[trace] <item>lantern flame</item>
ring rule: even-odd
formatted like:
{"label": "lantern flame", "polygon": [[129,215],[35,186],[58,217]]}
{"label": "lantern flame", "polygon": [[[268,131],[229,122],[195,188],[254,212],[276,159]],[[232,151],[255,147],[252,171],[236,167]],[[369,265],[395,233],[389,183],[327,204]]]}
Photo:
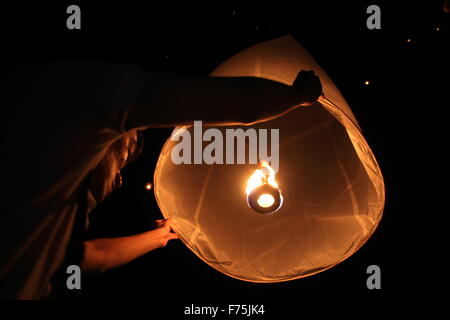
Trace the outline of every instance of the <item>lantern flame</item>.
{"label": "lantern flame", "polygon": [[262,185],[266,182],[274,187],[278,188],[278,184],[275,179],[275,172],[271,166],[265,161],[261,162],[262,169],[258,169],[251,175],[247,181],[246,194],[249,195],[253,189]]}

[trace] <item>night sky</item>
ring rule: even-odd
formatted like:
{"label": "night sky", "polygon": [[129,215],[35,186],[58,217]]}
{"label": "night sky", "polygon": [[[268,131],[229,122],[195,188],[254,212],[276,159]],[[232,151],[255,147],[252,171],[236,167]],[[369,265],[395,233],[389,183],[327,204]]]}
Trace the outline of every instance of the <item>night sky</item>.
{"label": "night sky", "polygon": [[[432,178],[441,175],[436,149],[445,107],[449,107],[439,99],[448,87],[448,22],[450,14],[443,11],[443,1],[391,1],[327,2],[319,1],[313,5],[276,0],[245,5],[231,1],[210,1],[208,5],[185,1],[183,5],[169,2],[156,6],[150,1],[140,4],[128,2],[93,4],[87,1],[62,1],[54,4],[12,5],[1,8],[2,72],[8,73],[20,63],[66,59],[93,59],[132,63],[150,71],[173,71],[207,76],[218,65],[232,55],[257,43],[290,34],[312,55],[334,81],[352,109],[381,168],[386,183],[386,204],[383,218],[376,232],[363,247],[347,260],[326,271],[310,277],[283,283],[257,284],[240,281],[221,274],[200,260],[180,242],[172,241],[166,248],[153,251],[125,266],[85,279],[83,295],[67,298],[81,300],[112,298],[145,300],[151,308],[170,300],[174,314],[181,314],[182,306],[194,303],[267,303],[275,308],[291,308],[308,300],[332,299],[375,301],[401,296],[418,297],[430,294],[424,285],[434,282],[427,276],[438,267],[426,261],[435,260],[428,249],[428,222],[434,223],[433,217],[444,213],[430,196],[434,191]],[[124,184],[92,213],[89,238],[129,235],[150,229],[152,220],[162,218],[152,191],[145,190],[145,184],[152,181],[154,168],[162,146],[171,133],[171,129],[152,129],[146,131],[144,152],[138,160],[123,171]],[[82,30],[66,30],[66,7],[71,4],[79,4],[82,14]],[[382,274],[382,290],[368,290],[366,286],[366,267],[372,264],[380,265]],[[366,26],[366,7],[375,3],[381,7],[381,30],[368,30]]]}

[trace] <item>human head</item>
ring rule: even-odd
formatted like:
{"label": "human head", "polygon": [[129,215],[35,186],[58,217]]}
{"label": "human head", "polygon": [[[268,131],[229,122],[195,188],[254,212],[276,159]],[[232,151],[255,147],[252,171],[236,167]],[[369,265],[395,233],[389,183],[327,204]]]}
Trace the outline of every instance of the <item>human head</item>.
{"label": "human head", "polygon": [[142,151],[142,138],[141,133],[136,129],[129,131],[112,143],[107,150],[99,163],[93,170],[92,180],[89,188],[98,202],[107,197],[112,191],[120,187],[122,180],[120,170],[126,166],[129,163],[135,160]]}

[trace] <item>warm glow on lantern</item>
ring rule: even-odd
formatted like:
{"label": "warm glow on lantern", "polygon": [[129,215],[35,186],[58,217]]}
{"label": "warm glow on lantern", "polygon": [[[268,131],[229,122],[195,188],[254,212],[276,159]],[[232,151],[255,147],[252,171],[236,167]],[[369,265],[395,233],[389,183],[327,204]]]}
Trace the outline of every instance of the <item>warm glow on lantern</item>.
{"label": "warm glow on lantern", "polygon": [[[258,139],[260,130],[279,129],[278,141],[272,140],[265,144],[266,152],[262,152],[263,144],[255,143],[256,149],[244,140],[245,161],[252,159],[250,155],[263,157],[280,155],[276,162],[265,158],[275,172],[266,164],[247,161],[228,165],[187,162],[181,164],[173,161],[173,153],[179,155],[181,129],[185,130],[186,138],[195,136],[195,124],[177,127],[164,145],[155,168],[154,183],[155,196],[164,218],[177,219],[177,232],[185,246],[209,266],[230,277],[257,283],[273,283],[308,277],[337,265],[355,253],[373,234],[379,225],[385,203],[384,180],[376,160],[351,109],[331,79],[302,46],[289,35],[248,48],[225,61],[212,73],[211,77],[229,77],[250,76],[292,85],[301,70],[312,70],[321,80],[323,95],[310,107],[294,108],[285,115],[248,126],[233,125],[215,128],[226,137],[227,130],[243,130],[245,140],[248,129],[255,130]],[[369,89],[376,81],[369,76],[356,81],[362,88]],[[237,108],[252,108],[247,98],[240,102],[236,100]],[[399,40],[408,47],[416,41],[411,37],[411,43],[406,43],[407,36]],[[237,140],[234,140],[232,159],[236,160]],[[228,151],[223,148],[222,157]]]}

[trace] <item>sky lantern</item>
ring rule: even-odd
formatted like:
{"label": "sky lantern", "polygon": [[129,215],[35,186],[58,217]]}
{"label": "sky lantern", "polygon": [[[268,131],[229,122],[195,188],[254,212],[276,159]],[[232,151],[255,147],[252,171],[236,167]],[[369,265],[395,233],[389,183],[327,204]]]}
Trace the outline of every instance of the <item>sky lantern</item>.
{"label": "sky lantern", "polygon": [[[314,70],[321,80],[324,95],[312,106],[297,108],[278,118],[254,125],[214,128],[221,132],[226,142],[231,131],[243,133],[246,138],[242,144],[233,145],[233,163],[175,163],[171,156],[178,143],[173,137],[181,132],[195,134],[195,126],[177,127],[162,149],[155,171],[154,186],[156,199],[165,218],[173,218],[176,222],[174,228],[185,245],[207,264],[226,275],[250,282],[277,282],[291,280],[312,275],[334,266],[349,257],[361,247],[375,231],[382,216],[385,198],[383,177],[375,158],[351,110],[335,85],[313,58],[290,36],[286,36],[255,45],[235,55],[220,65],[210,76],[251,76],[264,78],[291,85],[301,70]],[[252,147],[249,132],[256,132],[257,139],[270,134],[271,139]],[[237,161],[238,147],[243,145],[247,151],[244,161]],[[257,150],[258,160],[250,161],[250,150]],[[206,148],[210,142],[202,140],[201,145]],[[275,157],[274,144],[279,152]]]}

